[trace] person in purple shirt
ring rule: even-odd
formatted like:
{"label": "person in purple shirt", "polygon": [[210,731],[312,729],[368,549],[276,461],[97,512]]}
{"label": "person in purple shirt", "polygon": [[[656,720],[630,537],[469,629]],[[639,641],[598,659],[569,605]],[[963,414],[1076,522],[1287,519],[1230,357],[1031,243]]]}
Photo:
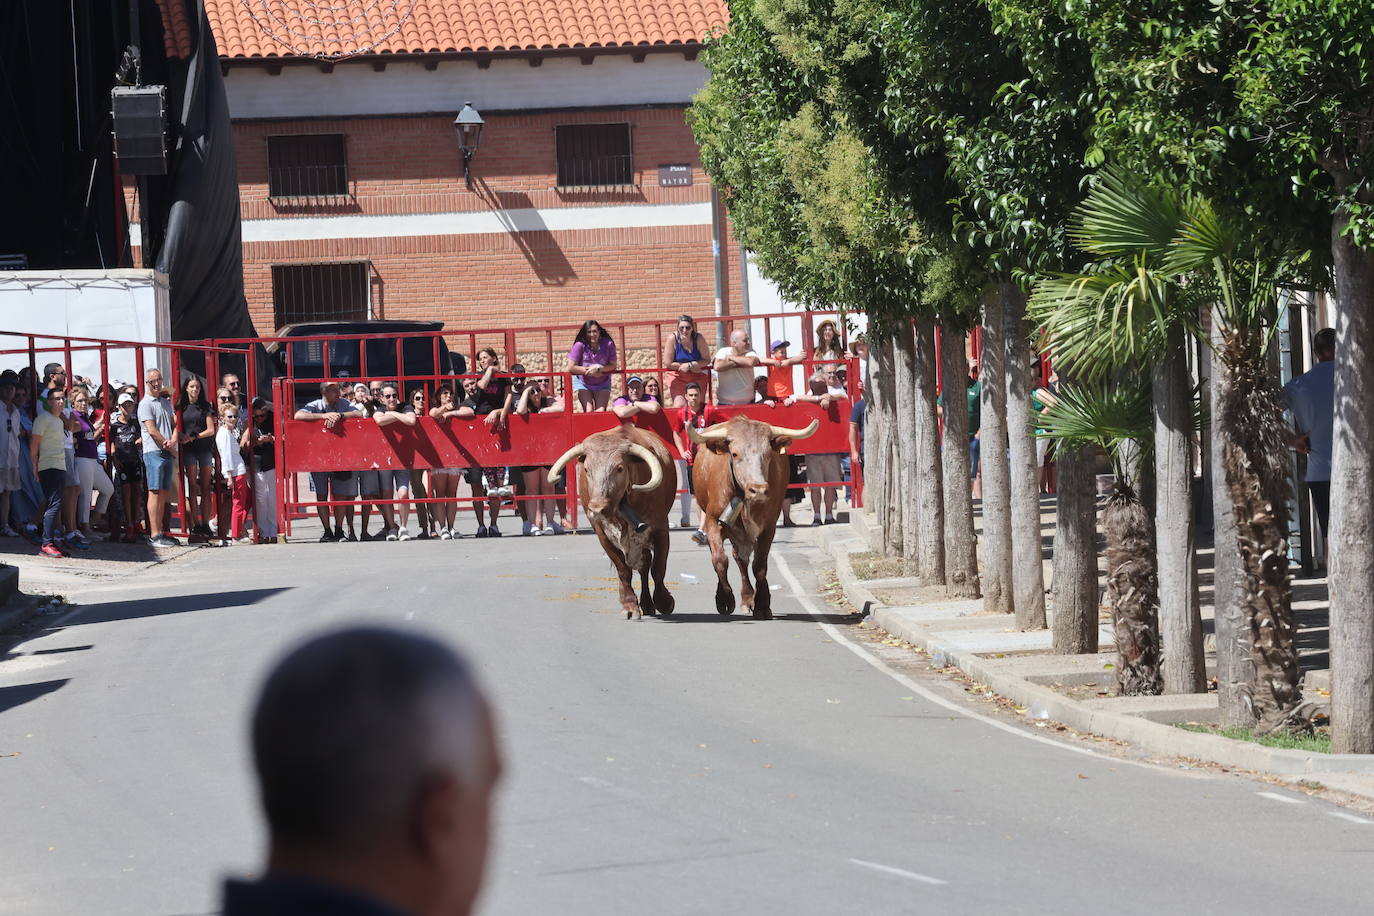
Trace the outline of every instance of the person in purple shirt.
{"label": "person in purple shirt", "polygon": [[611,392],[611,374],[616,368],[617,352],[614,342],[597,321],[589,319],[582,326],[569,353],[566,371],[572,375],[578,401],[583,411],[606,410],[610,402]]}

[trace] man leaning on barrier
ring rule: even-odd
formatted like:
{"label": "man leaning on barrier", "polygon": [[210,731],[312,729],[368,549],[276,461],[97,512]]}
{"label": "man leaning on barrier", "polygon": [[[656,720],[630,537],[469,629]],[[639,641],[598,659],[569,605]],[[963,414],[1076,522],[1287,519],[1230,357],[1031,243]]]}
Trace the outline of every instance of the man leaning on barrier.
{"label": "man leaning on barrier", "polygon": [[481,887],[489,844],[492,801],[501,766],[489,709],[467,664],[446,647],[427,637],[384,628],[354,628],[313,639],[290,653],[268,677],[255,708],[252,725],[253,756],[269,837],[267,874],[257,881],[228,880],[222,905],[225,916],[321,913],[390,916],[471,913]]}
{"label": "man leaning on barrier", "polygon": [[[333,506],[334,530],[330,526],[330,507],[322,505],[316,507],[324,529],[320,542],[328,543],[344,540],[343,526],[346,518],[351,528],[353,509],[352,502],[357,496],[357,477],[353,471],[311,471],[311,477],[317,501],[323,502],[332,500],[337,504]],[[308,403],[294,414],[294,420],[321,421],[326,429],[332,429],[340,420],[363,417],[363,412],[352,403],[341,396],[342,389],[339,383],[331,380],[321,384],[322,397]]]}

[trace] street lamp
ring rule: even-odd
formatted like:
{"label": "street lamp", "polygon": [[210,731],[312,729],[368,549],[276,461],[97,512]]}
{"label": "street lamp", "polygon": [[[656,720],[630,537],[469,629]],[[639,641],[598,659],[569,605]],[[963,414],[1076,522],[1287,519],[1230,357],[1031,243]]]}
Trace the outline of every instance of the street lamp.
{"label": "street lamp", "polygon": [[457,135],[458,145],[463,157],[463,168],[466,185],[471,190],[470,162],[480,143],[484,122],[480,115],[472,106],[470,102],[466,102],[453,123]]}

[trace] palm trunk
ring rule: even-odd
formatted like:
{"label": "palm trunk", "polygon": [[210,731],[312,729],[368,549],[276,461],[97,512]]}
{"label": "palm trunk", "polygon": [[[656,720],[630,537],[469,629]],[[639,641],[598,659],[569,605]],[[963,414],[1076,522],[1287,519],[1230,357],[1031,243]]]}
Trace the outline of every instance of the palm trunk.
{"label": "palm trunk", "polygon": [[1155,419],[1155,519],[1160,603],[1159,616],[1162,641],[1165,691],[1172,694],[1204,692],[1205,672],[1195,558],[1192,504],[1190,446],[1192,429],[1191,386],[1185,359],[1183,330],[1177,327],[1170,334],[1165,354],[1152,370]]}
{"label": "palm trunk", "polygon": [[1120,696],[1157,695],[1164,690],[1160,667],[1158,608],[1158,583],[1156,573],[1154,545],[1149,516],[1134,489],[1118,474],[1117,482],[1104,504],[1102,520],[1106,543],[1107,577],[1107,599],[1112,613],[1115,640],[1118,652],[1117,676]]}
{"label": "palm trunk", "polygon": [[944,585],[945,577],[943,543],[944,511],[939,439],[940,435],[936,399],[937,372],[933,321],[923,318],[916,321],[914,363],[915,386],[913,399],[916,425],[918,530],[927,533],[918,546],[920,581],[924,586]]}
{"label": "palm trunk", "polygon": [[1374,251],[1360,248],[1343,235],[1344,216],[1338,215],[1332,225],[1332,242],[1338,303],[1336,327],[1335,418],[1329,556],[1332,751],[1340,753],[1374,753],[1374,492],[1370,492],[1374,474]]}
{"label": "palm trunk", "polygon": [[917,434],[913,404],[915,388],[914,342],[910,320],[901,320],[898,325],[894,347],[895,367],[894,378],[895,394],[893,401],[897,419],[897,435],[895,443],[899,485],[893,491],[899,502],[905,575],[916,576],[920,575],[919,533],[916,495],[918,491]]}
{"label": "palm trunk", "polygon": [[946,591],[950,598],[976,598],[979,594],[976,542],[970,485],[969,438],[965,387],[968,374],[968,363],[963,331],[946,326],[942,328],[940,362],[943,383],[944,425],[941,450],[942,480],[944,500],[944,562]]}
{"label": "palm trunk", "polygon": [[1287,502],[1291,491],[1282,399],[1270,376],[1260,340],[1230,340],[1225,351],[1231,372],[1217,425],[1225,431],[1224,467],[1238,539],[1243,589],[1256,676],[1252,696],[1258,719],[1255,730],[1258,735],[1281,730],[1310,729],[1310,720],[1302,718],[1298,663],[1287,551],[1288,517]]}
{"label": "palm trunk", "polygon": [[1014,606],[1018,630],[1044,629],[1046,625],[1038,467],[1031,410],[1030,342],[1025,317],[1025,296],[1012,282],[1002,282],[1001,295],[1004,308],[1007,434],[1009,449]]}
{"label": "palm trunk", "polygon": [[[1251,697],[1254,674],[1248,618],[1241,601],[1239,544],[1231,494],[1227,481],[1224,456],[1229,438],[1225,424],[1214,421],[1211,427],[1210,453],[1214,531],[1214,615],[1220,723],[1223,727],[1253,727],[1255,719]],[[1223,361],[1213,353],[1208,386],[1212,418],[1218,418],[1224,415],[1228,372]],[[1213,343],[1219,350],[1223,343],[1215,330],[1220,322],[1213,318]]]}
{"label": "palm trunk", "polygon": [[1004,334],[1002,302],[996,291],[989,291],[982,301],[982,347],[980,359],[980,462],[982,478],[983,552],[984,565],[982,578],[985,611],[1011,614],[1014,609],[1012,590],[1012,555],[1009,468],[1007,459],[1006,384],[1003,345]]}
{"label": "palm trunk", "polygon": [[[1054,539],[1052,575],[1052,651],[1057,654],[1084,654],[1098,652],[1098,621],[1099,601],[1096,533],[1096,486],[1093,455],[1085,449],[1061,446],[1056,456],[1057,470],[1056,529]],[[1064,371],[1060,371],[1061,385],[1071,382]]]}

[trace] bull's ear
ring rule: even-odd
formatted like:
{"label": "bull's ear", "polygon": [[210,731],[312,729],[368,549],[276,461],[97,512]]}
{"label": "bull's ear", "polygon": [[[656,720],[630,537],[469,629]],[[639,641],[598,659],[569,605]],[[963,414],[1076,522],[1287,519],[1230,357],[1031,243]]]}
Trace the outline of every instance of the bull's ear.
{"label": "bull's ear", "polygon": [[730,443],[728,440],[714,439],[708,439],[701,445],[709,450],[718,454],[728,454],[730,450]]}
{"label": "bull's ear", "polygon": [[792,437],[784,436],[775,436],[771,438],[771,447],[780,454],[787,454],[787,450],[794,441]]}

